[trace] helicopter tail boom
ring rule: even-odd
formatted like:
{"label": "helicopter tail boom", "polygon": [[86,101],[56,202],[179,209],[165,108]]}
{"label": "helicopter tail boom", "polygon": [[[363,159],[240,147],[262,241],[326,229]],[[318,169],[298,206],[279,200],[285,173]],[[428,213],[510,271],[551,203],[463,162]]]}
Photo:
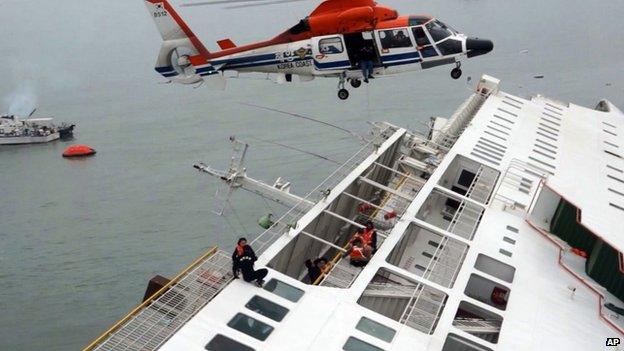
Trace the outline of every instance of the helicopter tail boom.
{"label": "helicopter tail boom", "polygon": [[163,41],[156,63],[155,70],[170,81],[185,84],[191,84],[199,82],[206,76],[218,73],[217,69],[208,62],[209,52],[197,37],[177,13],[167,0],[145,0],[145,4],[154,21]]}

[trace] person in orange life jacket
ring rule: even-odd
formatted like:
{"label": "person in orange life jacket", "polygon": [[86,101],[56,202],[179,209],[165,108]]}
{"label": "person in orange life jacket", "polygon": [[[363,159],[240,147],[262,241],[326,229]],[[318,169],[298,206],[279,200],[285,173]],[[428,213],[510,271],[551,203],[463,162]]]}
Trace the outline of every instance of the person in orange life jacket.
{"label": "person in orange life jacket", "polygon": [[364,244],[361,238],[355,238],[346,253],[350,259],[350,264],[357,267],[364,267],[369,261],[372,255],[370,246]]}
{"label": "person in orange life jacket", "polygon": [[367,242],[365,241],[364,240],[365,228],[358,228],[356,232],[351,239],[350,238],[349,244],[353,244],[354,241],[358,239],[364,241],[362,242]]}
{"label": "person in orange life jacket", "polygon": [[234,251],[232,256],[233,268],[232,266],[234,278],[237,280],[239,271],[243,274],[243,279],[247,282],[255,281],[256,284],[261,287],[264,282],[263,278],[268,274],[268,270],[264,268],[258,270],[254,270],[254,263],[257,259],[256,255],[251,246],[247,245],[247,241],[246,238],[240,238]]}
{"label": "person in orange life jacket", "polygon": [[368,220],[365,225],[366,227],[363,235],[362,236],[364,243],[372,248],[372,252],[375,253],[377,250],[377,233],[374,227],[373,221]]}

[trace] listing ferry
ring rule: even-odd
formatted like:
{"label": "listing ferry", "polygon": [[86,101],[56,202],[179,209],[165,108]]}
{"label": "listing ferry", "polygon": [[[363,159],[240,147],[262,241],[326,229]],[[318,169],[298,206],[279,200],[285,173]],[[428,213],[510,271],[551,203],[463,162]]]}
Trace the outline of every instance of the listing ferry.
{"label": "listing ferry", "polygon": [[[540,96],[520,97],[501,91],[499,80],[485,74],[477,83],[474,91],[450,118],[432,118],[429,133],[422,134],[385,122],[377,122],[361,148],[305,197],[291,193],[289,182],[266,183],[247,177],[243,162],[247,145],[233,138],[234,153],[228,169],[222,172],[200,162],[195,168],[217,177],[223,184],[217,196],[224,196],[241,187],[291,208],[282,217],[264,223],[267,229],[252,239],[251,245],[259,256],[255,268],[266,267],[269,272],[262,288],[232,276],[231,253],[213,247],[170,281],[161,281],[162,287],[83,350],[208,350],[213,351],[292,350],[344,350],[349,351],[432,350],[616,350],[624,331],[624,237],[621,226],[624,221],[624,114],[605,99],[592,109]],[[352,265],[347,250],[354,233],[371,220],[377,232],[377,248],[364,268]],[[306,267],[306,260],[324,256],[329,261],[319,276],[312,281]]]}

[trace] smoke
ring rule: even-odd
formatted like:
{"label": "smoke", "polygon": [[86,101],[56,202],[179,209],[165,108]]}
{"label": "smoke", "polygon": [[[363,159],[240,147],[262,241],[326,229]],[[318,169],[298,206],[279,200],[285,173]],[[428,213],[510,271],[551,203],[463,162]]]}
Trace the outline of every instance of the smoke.
{"label": "smoke", "polygon": [[38,103],[37,95],[34,88],[29,84],[21,84],[15,90],[4,97],[5,105],[9,106],[8,109],[8,114],[11,114],[24,117],[31,113],[31,111],[37,107],[37,101]]}

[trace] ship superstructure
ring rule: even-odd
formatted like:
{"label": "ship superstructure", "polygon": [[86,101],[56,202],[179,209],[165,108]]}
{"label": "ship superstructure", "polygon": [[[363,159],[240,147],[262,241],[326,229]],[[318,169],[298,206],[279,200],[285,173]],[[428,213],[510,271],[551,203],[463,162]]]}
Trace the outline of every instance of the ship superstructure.
{"label": "ship superstructure", "polygon": [[[376,123],[364,146],[304,198],[290,193],[289,183],[280,179],[271,185],[249,178],[243,165],[246,145],[233,139],[235,151],[227,171],[219,171],[200,163],[195,168],[219,177],[225,186],[218,192],[221,197],[238,188],[244,188],[291,208],[251,243],[260,256],[256,265],[270,268],[264,289],[232,277],[229,251],[210,250],[84,350],[344,350],[348,351],[419,350],[581,350],[616,349],[605,345],[607,338],[624,335],[624,261],[624,236],[619,226],[624,222],[624,164],[623,153],[624,114],[607,101],[602,100],[594,110],[537,96],[527,99],[501,92],[498,79],[483,75],[472,94],[449,119],[436,118],[428,135],[421,135],[384,122]],[[344,253],[352,234],[369,219],[378,229],[378,249],[364,268],[353,267]],[[322,256],[330,258],[332,269],[313,282],[308,278],[304,261]]]}

